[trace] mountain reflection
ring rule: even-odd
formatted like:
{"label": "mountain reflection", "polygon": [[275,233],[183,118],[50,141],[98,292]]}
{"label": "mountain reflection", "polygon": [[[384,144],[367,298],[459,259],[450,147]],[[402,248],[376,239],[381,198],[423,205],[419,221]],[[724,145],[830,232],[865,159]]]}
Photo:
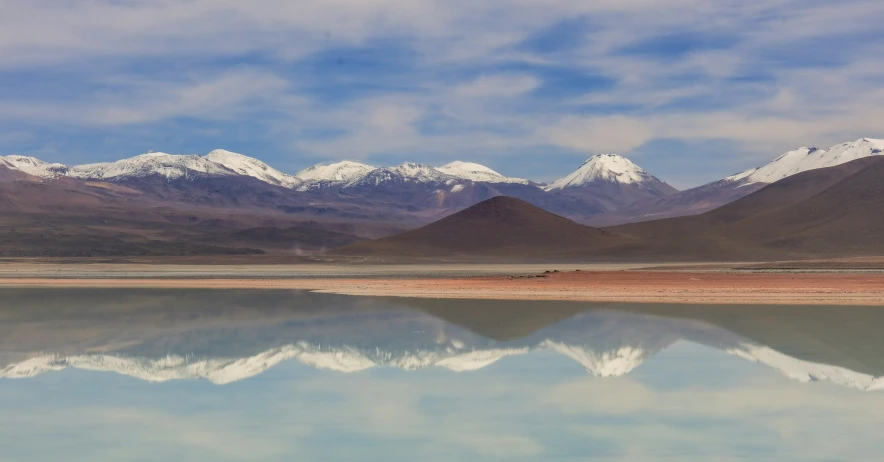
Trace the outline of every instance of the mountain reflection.
{"label": "mountain reflection", "polygon": [[884,388],[881,359],[884,345],[873,329],[884,319],[877,309],[864,307],[771,307],[655,305],[449,300],[376,299],[314,294],[300,291],[196,290],[88,290],[82,289],[32,290],[9,290],[0,305],[0,378],[25,378],[67,368],[113,372],[153,382],[181,379],[204,379],[220,385],[250,378],[290,359],[320,369],[352,373],[380,366],[412,370],[434,367],[460,372],[479,370],[507,357],[550,351],[569,358],[596,377],[614,377],[628,374],[659,352],[679,341],[697,343],[770,366],[788,377],[802,381],[824,380],[865,391]]}

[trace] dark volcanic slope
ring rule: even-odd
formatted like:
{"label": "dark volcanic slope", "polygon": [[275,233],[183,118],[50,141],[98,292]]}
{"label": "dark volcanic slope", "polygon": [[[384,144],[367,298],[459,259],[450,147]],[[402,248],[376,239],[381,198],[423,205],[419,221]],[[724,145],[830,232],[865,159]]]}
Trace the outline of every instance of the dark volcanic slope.
{"label": "dark volcanic slope", "polygon": [[334,250],[332,254],[384,257],[462,257],[479,258],[486,257],[521,258],[587,256],[599,250],[627,242],[622,238],[605,231],[585,226],[545,211],[519,199],[499,195],[419,229],[382,239],[357,243]]}
{"label": "dark volcanic slope", "polygon": [[607,229],[616,233],[644,239],[641,250],[649,254],[680,254],[694,257],[725,258],[783,258],[788,257],[874,255],[884,254],[884,166],[884,159],[875,157],[861,159],[834,167],[803,172],[772,184],[735,202],[700,215],[624,225]]}
{"label": "dark volcanic slope", "polygon": [[357,241],[360,233],[359,223],[349,224],[322,217],[315,213],[289,213],[248,204],[237,206],[225,203],[222,195],[209,196],[203,202],[165,199],[159,195],[119,184],[64,178],[47,181],[11,170],[5,170],[0,164],[0,257],[87,257],[233,255],[270,253],[275,255],[295,256]]}

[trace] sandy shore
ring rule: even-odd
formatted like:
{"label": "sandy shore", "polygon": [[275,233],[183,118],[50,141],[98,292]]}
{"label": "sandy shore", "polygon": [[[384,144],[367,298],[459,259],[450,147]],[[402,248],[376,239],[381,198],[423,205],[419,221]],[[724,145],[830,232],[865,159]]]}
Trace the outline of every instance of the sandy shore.
{"label": "sandy shore", "polygon": [[715,272],[605,271],[579,271],[531,277],[493,276],[489,277],[415,278],[282,278],[278,279],[250,278],[221,279],[217,278],[169,278],[165,279],[135,278],[69,279],[7,277],[0,279],[0,286],[15,287],[106,287],[300,289],[347,295],[437,298],[461,298],[517,300],[552,300],[724,304],[821,304],[884,305],[884,273],[845,273],[753,274]]}
{"label": "sandy shore", "polygon": [[[130,278],[183,279],[218,278],[241,279],[296,278],[441,278],[485,276],[501,276],[519,274],[534,274],[553,269],[564,271],[585,270],[607,271],[639,269],[660,264],[643,263],[531,264],[443,263],[439,264],[333,264],[321,263],[299,264],[210,264],[132,263],[72,263],[32,262],[0,262],[0,278],[46,278],[53,279],[70,278],[81,279]],[[690,263],[686,264],[672,264],[672,268],[696,266],[704,264]]]}

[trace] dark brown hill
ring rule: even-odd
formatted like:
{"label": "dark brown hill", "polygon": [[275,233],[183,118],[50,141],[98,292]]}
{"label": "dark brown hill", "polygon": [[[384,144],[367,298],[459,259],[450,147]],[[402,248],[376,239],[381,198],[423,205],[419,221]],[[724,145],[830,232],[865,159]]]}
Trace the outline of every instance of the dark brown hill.
{"label": "dark brown hill", "polygon": [[[0,164],[0,257],[88,257],[234,255],[269,254],[298,257],[305,253],[360,240],[363,227],[332,220],[318,220],[309,212],[298,214],[270,210],[247,204],[236,208],[224,203],[219,195],[215,202],[198,203],[166,198],[121,184],[65,178],[44,180],[12,170],[12,174],[4,180],[3,168]],[[381,229],[367,237],[390,234],[390,230],[403,229],[369,224]]]}
{"label": "dark brown hill", "polygon": [[519,199],[499,195],[421,228],[378,240],[355,243],[332,251],[336,255],[383,257],[446,258],[484,258],[491,257],[517,260],[522,259],[552,258],[559,259],[592,255],[600,250],[623,244],[629,241],[609,232],[582,225],[539,208]]}
{"label": "dark brown hill", "polygon": [[649,255],[680,255],[692,258],[728,258],[759,259],[822,256],[884,255],[884,158],[870,157],[833,167],[803,172],[779,181],[732,203],[700,215],[667,219],[605,228],[611,232],[631,236],[644,242],[629,251]]}
{"label": "dark brown hill", "polygon": [[19,170],[12,168],[1,159],[0,160],[0,182],[21,181],[39,181],[39,178],[33,176]]}

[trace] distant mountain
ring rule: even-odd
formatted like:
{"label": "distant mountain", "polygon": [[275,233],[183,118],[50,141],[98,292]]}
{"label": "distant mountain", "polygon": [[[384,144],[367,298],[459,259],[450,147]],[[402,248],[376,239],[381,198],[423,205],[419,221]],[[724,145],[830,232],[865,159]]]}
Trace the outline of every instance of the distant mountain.
{"label": "distant mountain", "polygon": [[804,147],[785,153],[764,166],[752,169],[697,187],[686,190],[664,197],[646,199],[639,201],[611,216],[601,218],[593,224],[599,225],[652,220],[662,218],[695,214],[716,208],[750,194],[774,182],[805,171],[840,165],[850,161],[866,157],[880,155],[884,149],[884,140],[867,138],[862,138],[855,141],[844,143],[825,149],[810,147]]}
{"label": "distant mountain", "polygon": [[[583,219],[615,210],[641,197],[664,193],[669,187],[619,156],[596,156],[572,176],[581,177],[546,192],[537,184],[525,179],[508,177],[481,164],[457,161],[438,167],[411,162],[380,168],[352,161],[316,165],[290,176],[255,158],[220,149],[205,155],[176,155],[153,151],[122,160],[69,167],[23,156],[5,156],[5,167],[46,180],[69,177],[85,180],[119,183],[165,200],[223,204],[278,204],[278,199],[267,200],[266,195],[278,197],[279,191],[266,192],[247,180],[257,180],[267,185],[307,193],[302,199],[324,208],[358,204],[368,208],[375,207],[380,215],[415,216],[424,221],[446,215],[489,198],[502,195],[517,197],[558,214]],[[233,197],[233,194],[257,194],[261,197]],[[28,179],[9,173],[4,178]]]}
{"label": "distant mountain", "polygon": [[283,173],[271,167],[265,163],[257,159],[240,154],[224,150],[219,149],[211,152],[203,158],[221,165],[238,174],[252,177],[270,184],[290,188],[294,188],[300,186],[304,181],[294,176]]}
{"label": "distant mountain", "polygon": [[[286,246],[287,239],[302,236],[301,243],[315,250],[360,237],[377,237],[424,225],[496,196],[514,197],[562,217],[597,227],[703,213],[752,194],[774,182],[799,174],[882,154],[884,140],[864,138],[825,149],[802,148],[786,153],[768,164],[681,193],[622,156],[611,154],[593,156],[572,173],[546,186],[519,178],[508,177],[480,164],[458,161],[439,167],[410,162],[381,168],[350,161],[314,166],[290,176],[253,157],[218,149],[206,155],[180,155],[152,152],[114,162],[67,166],[17,154],[0,157],[0,181],[4,186],[0,206],[8,213],[19,213],[17,225],[6,229],[0,252],[9,255],[97,255],[103,235],[126,228],[126,241],[109,253],[117,256],[130,252],[154,254],[150,245],[160,246],[161,254],[200,251],[257,243],[274,252],[299,246]],[[143,232],[148,228],[169,226],[157,212],[164,207],[186,216],[191,224],[208,215],[214,223],[236,224],[222,238],[223,246],[182,245],[171,251],[161,233]],[[323,240],[299,228],[304,222],[328,222],[326,230],[345,230],[346,239]],[[63,224],[73,218],[124,219],[117,227],[93,228]],[[708,255],[715,255],[736,241],[728,239],[715,244],[724,246]],[[44,232],[47,219],[53,220],[53,233]],[[255,227],[253,234],[231,235]],[[634,247],[633,259],[642,254],[642,248]],[[645,251],[659,251],[658,246],[645,246]],[[762,257],[769,248],[754,248]],[[686,247],[685,258],[694,254]],[[202,231],[191,236],[206,237]],[[683,236],[694,235],[682,229]],[[701,236],[699,243],[711,240]]]}
{"label": "distant mountain", "polygon": [[373,169],[360,177],[352,180],[344,186],[349,187],[384,187],[406,185],[423,185],[427,184],[435,186],[453,185],[459,182],[459,178],[445,173],[430,166],[412,162],[407,162],[396,166]]}
{"label": "distant mountain", "polygon": [[175,155],[158,152],[151,152],[113,162],[80,165],[71,168],[68,173],[72,177],[86,179],[116,180],[156,176],[168,179],[191,178],[198,176],[234,176],[236,172],[220,164],[199,155]]}
{"label": "distant mountain", "polygon": [[6,156],[0,156],[0,164],[5,164],[8,168],[15,169],[36,177],[46,179],[50,179],[68,174],[68,167],[62,164],[54,163],[48,163],[39,159],[32,157],[16,155],[8,155]]}
{"label": "distant mountain", "polygon": [[549,191],[570,188],[581,188],[601,183],[606,183],[622,185],[633,184],[645,189],[663,194],[667,194],[678,191],[648,173],[626,158],[615,154],[600,154],[592,157],[585,161],[578,169],[567,176],[551,183],[546,189]]}
{"label": "distant mountain", "polygon": [[553,182],[545,188],[548,192],[559,195],[585,199],[603,212],[614,212],[643,199],[663,197],[676,193],[676,189],[655,177],[624,157],[613,154],[603,154],[591,157],[576,170],[567,176]]}
{"label": "distant mountain", "polygon": [[639,238],[644,243],[638,252],[648,255],[682,255],[694,258],[739,258],[758,259],[866,255],[884,255],[884,243],[880,238],[884,223],[884,156],[872,156],[825,168],[808,170],[789,176],[731,203],[699,215],[636,223],[606,228],[610,231]]}
{"label": "distant mountain", "polygon": [[371,256],[383,259],[394,258],[459,258],[478,259],[490,257],[515,259],[560,258],[578,258],[603,248],[611,247],[629,241],[607,232],[582,225],[543,210],[516,198],[499,196],[487,200],[421,228],[378,240],[361,242],[342,247],[332,252],[337,255]]}
{"label": "distant mountain", "polygon": [[[477,168],[468,166],[464,169],[451,167],[444,170],[427,165],[409,162],[397,166],[372,169],[366,173],[345,183],[339,183],[332,189],[343,197],[357,197],[395,208],[403,207],[417,214],[433,217],[447,214],[489,198],[502,195],[511,195],[528,199],[544,192],[534,185],[501,176],[489,182],[466,178],[478,176],[470,170]],[[494,171],[488,169],[480,175],[485,176]]]}
{"label": "distant mountain", "polygon": [[476,182],[497,183],[504,183],[529,184],[530,182],[525,179],[507,177],[483,165],[475,163],[459,161],[455,161],[438,168],[441,172],[464,180],[468,180]]}
{"label": "distant mountain", "polygon": [[884,150],[884,140],[864,138],[855,141],[840,144],[825,150],[813,147],[804,147],[786,153],[762,167],[749,170],[724,179],[742,184],[765,183],[769,184],[792,175],[809,170],[837,166],[858,159],[881,154]]}
{"label": "distant mountain", "polygon": [[304,184],[301,189],[332,186],[341,186],[357,180],[361,178],[375,169],[375,167],[351,161],[342,161],[337,163],[327,164],[319,164],[300,171],[294,175],[298,179]]}

